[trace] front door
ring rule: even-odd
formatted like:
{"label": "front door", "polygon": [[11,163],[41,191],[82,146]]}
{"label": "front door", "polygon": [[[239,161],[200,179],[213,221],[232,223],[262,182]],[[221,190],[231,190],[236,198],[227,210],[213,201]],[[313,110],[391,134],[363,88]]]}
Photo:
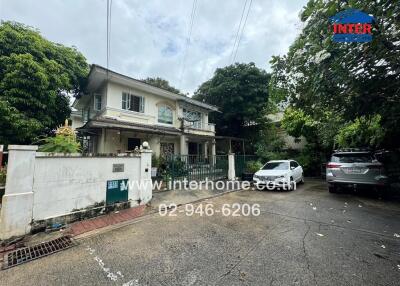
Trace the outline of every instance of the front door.
{"label": "front door", "polygon": [[135,150],[136,147],[140,148],[141,140],[138,138],[128,138],[128,151],[132,151]]}
{"label": "front door", "polygon": [[191,155],[197,155],[198,153],[198,144],[195,142],[189,142],[188,145],[188,154]]}

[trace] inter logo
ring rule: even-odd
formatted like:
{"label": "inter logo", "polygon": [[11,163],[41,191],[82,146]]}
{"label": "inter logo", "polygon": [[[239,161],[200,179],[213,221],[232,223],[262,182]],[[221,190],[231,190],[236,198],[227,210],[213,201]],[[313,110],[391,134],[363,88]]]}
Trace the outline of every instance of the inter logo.
{"label": "inter logo", "polygon": [[332,25],[332,29],[334,34],[333,41],[338,42],[368,42],[372,41],[372,24],[374,21],[373,17],[361,11],[354,9],[348,9],[338,13],[334,16],[329,18]]}

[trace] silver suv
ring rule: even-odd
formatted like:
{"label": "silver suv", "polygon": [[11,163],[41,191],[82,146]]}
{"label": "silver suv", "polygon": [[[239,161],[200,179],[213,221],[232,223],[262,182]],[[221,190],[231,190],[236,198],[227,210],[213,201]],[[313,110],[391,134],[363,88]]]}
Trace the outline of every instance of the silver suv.
{"label": "silver suv", "polygon": [[388,178],[385,174],[384,169],[382,164],[376,160],[372,153],[367,151],[360,151],[356,149],[348,149],[346,150],[338,150],[333,153],[329,162],[326,166],[326,179],[329,185],[329,192],[333,193],[337,192],[338,185],[349,186],[355,188],[360,185],[367,185],[375,187],[385,187],[388,181]]}

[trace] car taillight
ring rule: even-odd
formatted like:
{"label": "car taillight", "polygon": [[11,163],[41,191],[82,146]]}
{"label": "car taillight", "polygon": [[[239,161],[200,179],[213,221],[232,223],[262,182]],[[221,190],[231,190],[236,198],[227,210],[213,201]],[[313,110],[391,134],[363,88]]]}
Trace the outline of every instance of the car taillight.
{"label": "car taillight", "polygon": [[326,166],[326,168],[338,168],[342,166],[340,164],[328,163]]}

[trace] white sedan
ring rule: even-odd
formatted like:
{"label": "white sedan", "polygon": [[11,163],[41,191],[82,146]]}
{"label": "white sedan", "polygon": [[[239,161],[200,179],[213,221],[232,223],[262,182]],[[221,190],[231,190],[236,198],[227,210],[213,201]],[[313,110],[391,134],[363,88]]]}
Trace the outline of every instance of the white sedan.
{"label": "white sedan", "polygon": [[295,189],[297,183],[304,183],[303,169],[296,161],[292,160],[274,160],[267,163],[258,171],[254,174],[253,179],[254,185],[259,189],[264,189],[265,187],[273,189],[274,188],[281,188],[289,190]]}

